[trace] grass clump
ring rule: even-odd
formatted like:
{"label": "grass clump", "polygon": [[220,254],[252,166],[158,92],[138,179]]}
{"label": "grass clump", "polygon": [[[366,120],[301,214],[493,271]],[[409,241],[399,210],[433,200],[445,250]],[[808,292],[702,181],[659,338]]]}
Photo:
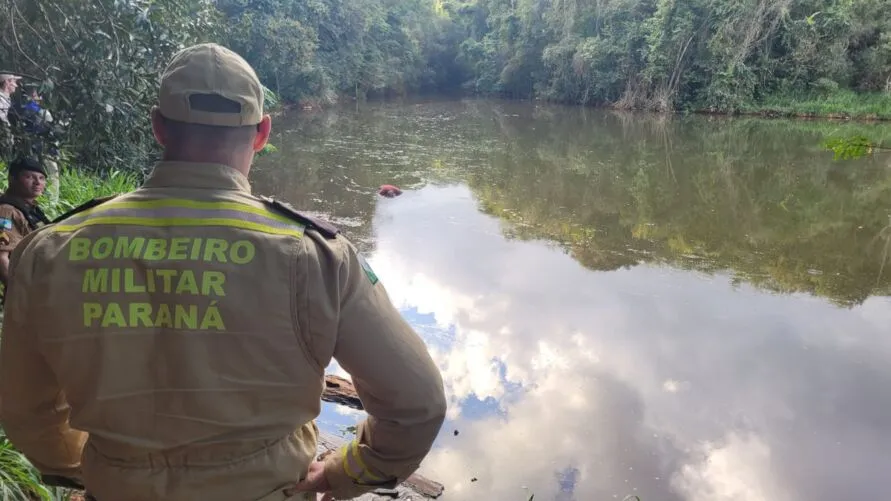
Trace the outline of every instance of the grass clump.
{"label": "grass clump", "polygon": [[[103,175],[97,175],[73,168],[63,168],[60,174],[59,191],[59,200],[53,207],[49,207],[47,193],[41,197],[41,205],[49,217],[55,217],[92,199],[112,195],[133,191],[138,187],[139,181],[136,175],[127,171],[115,170]],[[45,207],[43,203],[48,203]]]}
{"label": "grass clump", "polygon": [[830,118],[880,120],[891,120],[891,93],[859,93],[848,90],[836,90],[829,92],[813,92],[794,94],[783,94],[770,96],[756,103],[747,104],[742,106],[740,112],[748,114],[758,114],[772,116],[808,118]]}
{"label": "grass clump", "polygon": [[41,482],[40,474],[21,452],[15,449],[4,432],[0,427],[0,499],[14,501],[61,501],[70,499],[72,492],[67,489],[48,487]]}

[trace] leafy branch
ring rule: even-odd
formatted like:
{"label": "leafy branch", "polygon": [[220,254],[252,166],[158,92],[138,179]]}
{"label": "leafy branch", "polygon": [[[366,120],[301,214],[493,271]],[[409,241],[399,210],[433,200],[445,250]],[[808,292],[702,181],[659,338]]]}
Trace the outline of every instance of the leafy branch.
{"label": "leafy branch", "polygon": [[834,160],[854,159],[861,158],[877,151],[891,151],[891,147],[887,147],[869,140],[866,136],[859,135],[845,138],[831,138],[824,142],[824,147],[834,152]]}

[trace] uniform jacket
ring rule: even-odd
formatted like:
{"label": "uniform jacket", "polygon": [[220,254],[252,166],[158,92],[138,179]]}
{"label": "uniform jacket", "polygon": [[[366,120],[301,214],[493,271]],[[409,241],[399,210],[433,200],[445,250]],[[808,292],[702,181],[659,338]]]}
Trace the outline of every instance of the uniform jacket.
{"label": "uniform jacket", "polygon": [[326,475],[337,498],[344,499],[382,486],[391,486],[413,474],[428,451],[444,420],[445,404],[441,377],[425,346],[392,305],[381,282],[349,241],[251,195],[247,178],[228,166],[161,162],[140,189],[82,211],[28,235],[12,252],[8,302],[0,349],[0,420],[11,441],[44,473],[81,480],[98,501],[285,500],[283,489],[302,479],[315,452],[324,370],[333,357],[351,375],[369,418],[360,425],[355,441],[325,459]]}
{"label": "uniform jacket", "polygon": [[49,221],[39,206],[29,204],[23,200],[9,195],[0,195],[0,251],[11,252],[23,237]]}

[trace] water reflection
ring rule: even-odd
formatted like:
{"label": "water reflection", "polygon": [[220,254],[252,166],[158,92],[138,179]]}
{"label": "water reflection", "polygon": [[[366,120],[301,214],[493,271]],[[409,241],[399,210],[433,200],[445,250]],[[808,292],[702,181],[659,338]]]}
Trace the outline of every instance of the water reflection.
{"label": "water reflection", "polygon": [[[284,120],[288,130],[274,140],[283,153],[259,162],[256,189],[334,218],[363,247],[394,301],[427,341],[444,373],[450,400],[450,419],[422,472],[446,484],[446,500],[494,499],[582,501],[640,496],[643,501],[823,501],[877,497],[883,492],[891,440],[891,353],[891,269],[886,269],[891,181],[886,158],[837,163],[819,150],[820,137],[836,125],[760,121],[662,120],[552,107],[470,101],[375,107],[358,114],[332,113]],[[322,424],[334,428],[354,422],[356,415],[325,407]],[[377,185],[391,182],[410,189],[396,200],[375,197]]]}
{"label": "water reflection", "polygon": [[833,162],[831,153],[820,151],[821,139],[843,127],[865,129],[872,136],[891,138],[891,127],[842,125],[826,123],[635,116],[559,107],[469,101],[398,106],[383,105],[355,114],[343,112],[285,118],[279,126],[287,130],[273,138],[283,152],[259,164],[259,185],[268,191],[333,216],[369,249],[373,246],[369,223],[375,205],[374,189],[386,182],[414,189],[431,183],[460,182],[470,185],[483,210],[508,222],[503,231],[509,238],[544,239],[557,242],[588,268],[605,271],[654,261],[702,271],[731,270],[737,279],[772,291],[814,293],[842,305],[858,304],[871,294],[891,295],[891,173],[887,156],[851,162]]}
{"label": "water reflection", "polygon": [[[447,484],[448,499],[525,499],[523,485],[534,491],[537,499],[612,499],[635,493],[645,500],[734,501],[832,500],[865,497],[881,489],[889,463],[886,452],[891,445],[891,396],[882,389],[891,383],[891,340],[887,340],[891,301],[876,298],[851,311],[836,309],[819,300],[802,297],[766,295],[748,286],[733,287],[728,276],[711,277],[650,265],[604,274],[590,273],[544,243],[507,241],[499,236],[499,221],[480,215],[466,188],[428,188],[379,207],[377,249],[371,259],[395,301],[410,315],[431,315],[440,329],[454,337],[430,342],[447,381],[452,420],[423,471]],[[571,492],[561,491],[560,472],[574,471]]]}

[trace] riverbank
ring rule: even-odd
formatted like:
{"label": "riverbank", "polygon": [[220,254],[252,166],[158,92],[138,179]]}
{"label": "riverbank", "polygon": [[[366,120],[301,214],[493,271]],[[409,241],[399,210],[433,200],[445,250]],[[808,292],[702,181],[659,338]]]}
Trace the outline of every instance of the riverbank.
{"label": "riverbank", "polygon": [[[620,111],[635,111],[665,114],[695,114],[732,117],[779,118],[835,122],[844,121],[869,123],[891,121],[891,93],[863,93],[846,90],[838,90],[831,93],[814,93],[791,95],[773,95],[758,101],[735,106],[711,107],[700,105],[679,105],[673,109],[661,111],[645,106],[627,107],[617,103],[596,103],[582,104],[577,102],[539,97],[520,98],[498,93],[423,93],[404,96],[376,97],[360,101],[359,106],[381,102],[420,102],[473,99],[547,103],[559,106],[579,106]],[[347,97],[329,105],[316,102],[282,102],[274,116],[295,113],[314,113],[332,109],[356,107],[356,101]]]}
{"label": "riverbank", "polygon": [[[769,118],[832,119],[836,120],[885,121],[891,120],[891,93],[859,93],[848,90],[840,90],[823,94],[816,93],[787,96],[780,95],[768,97],[760,102],[742,105],[736,114],[759,116]],[[713,110],[700,110],[705,113]]]}

